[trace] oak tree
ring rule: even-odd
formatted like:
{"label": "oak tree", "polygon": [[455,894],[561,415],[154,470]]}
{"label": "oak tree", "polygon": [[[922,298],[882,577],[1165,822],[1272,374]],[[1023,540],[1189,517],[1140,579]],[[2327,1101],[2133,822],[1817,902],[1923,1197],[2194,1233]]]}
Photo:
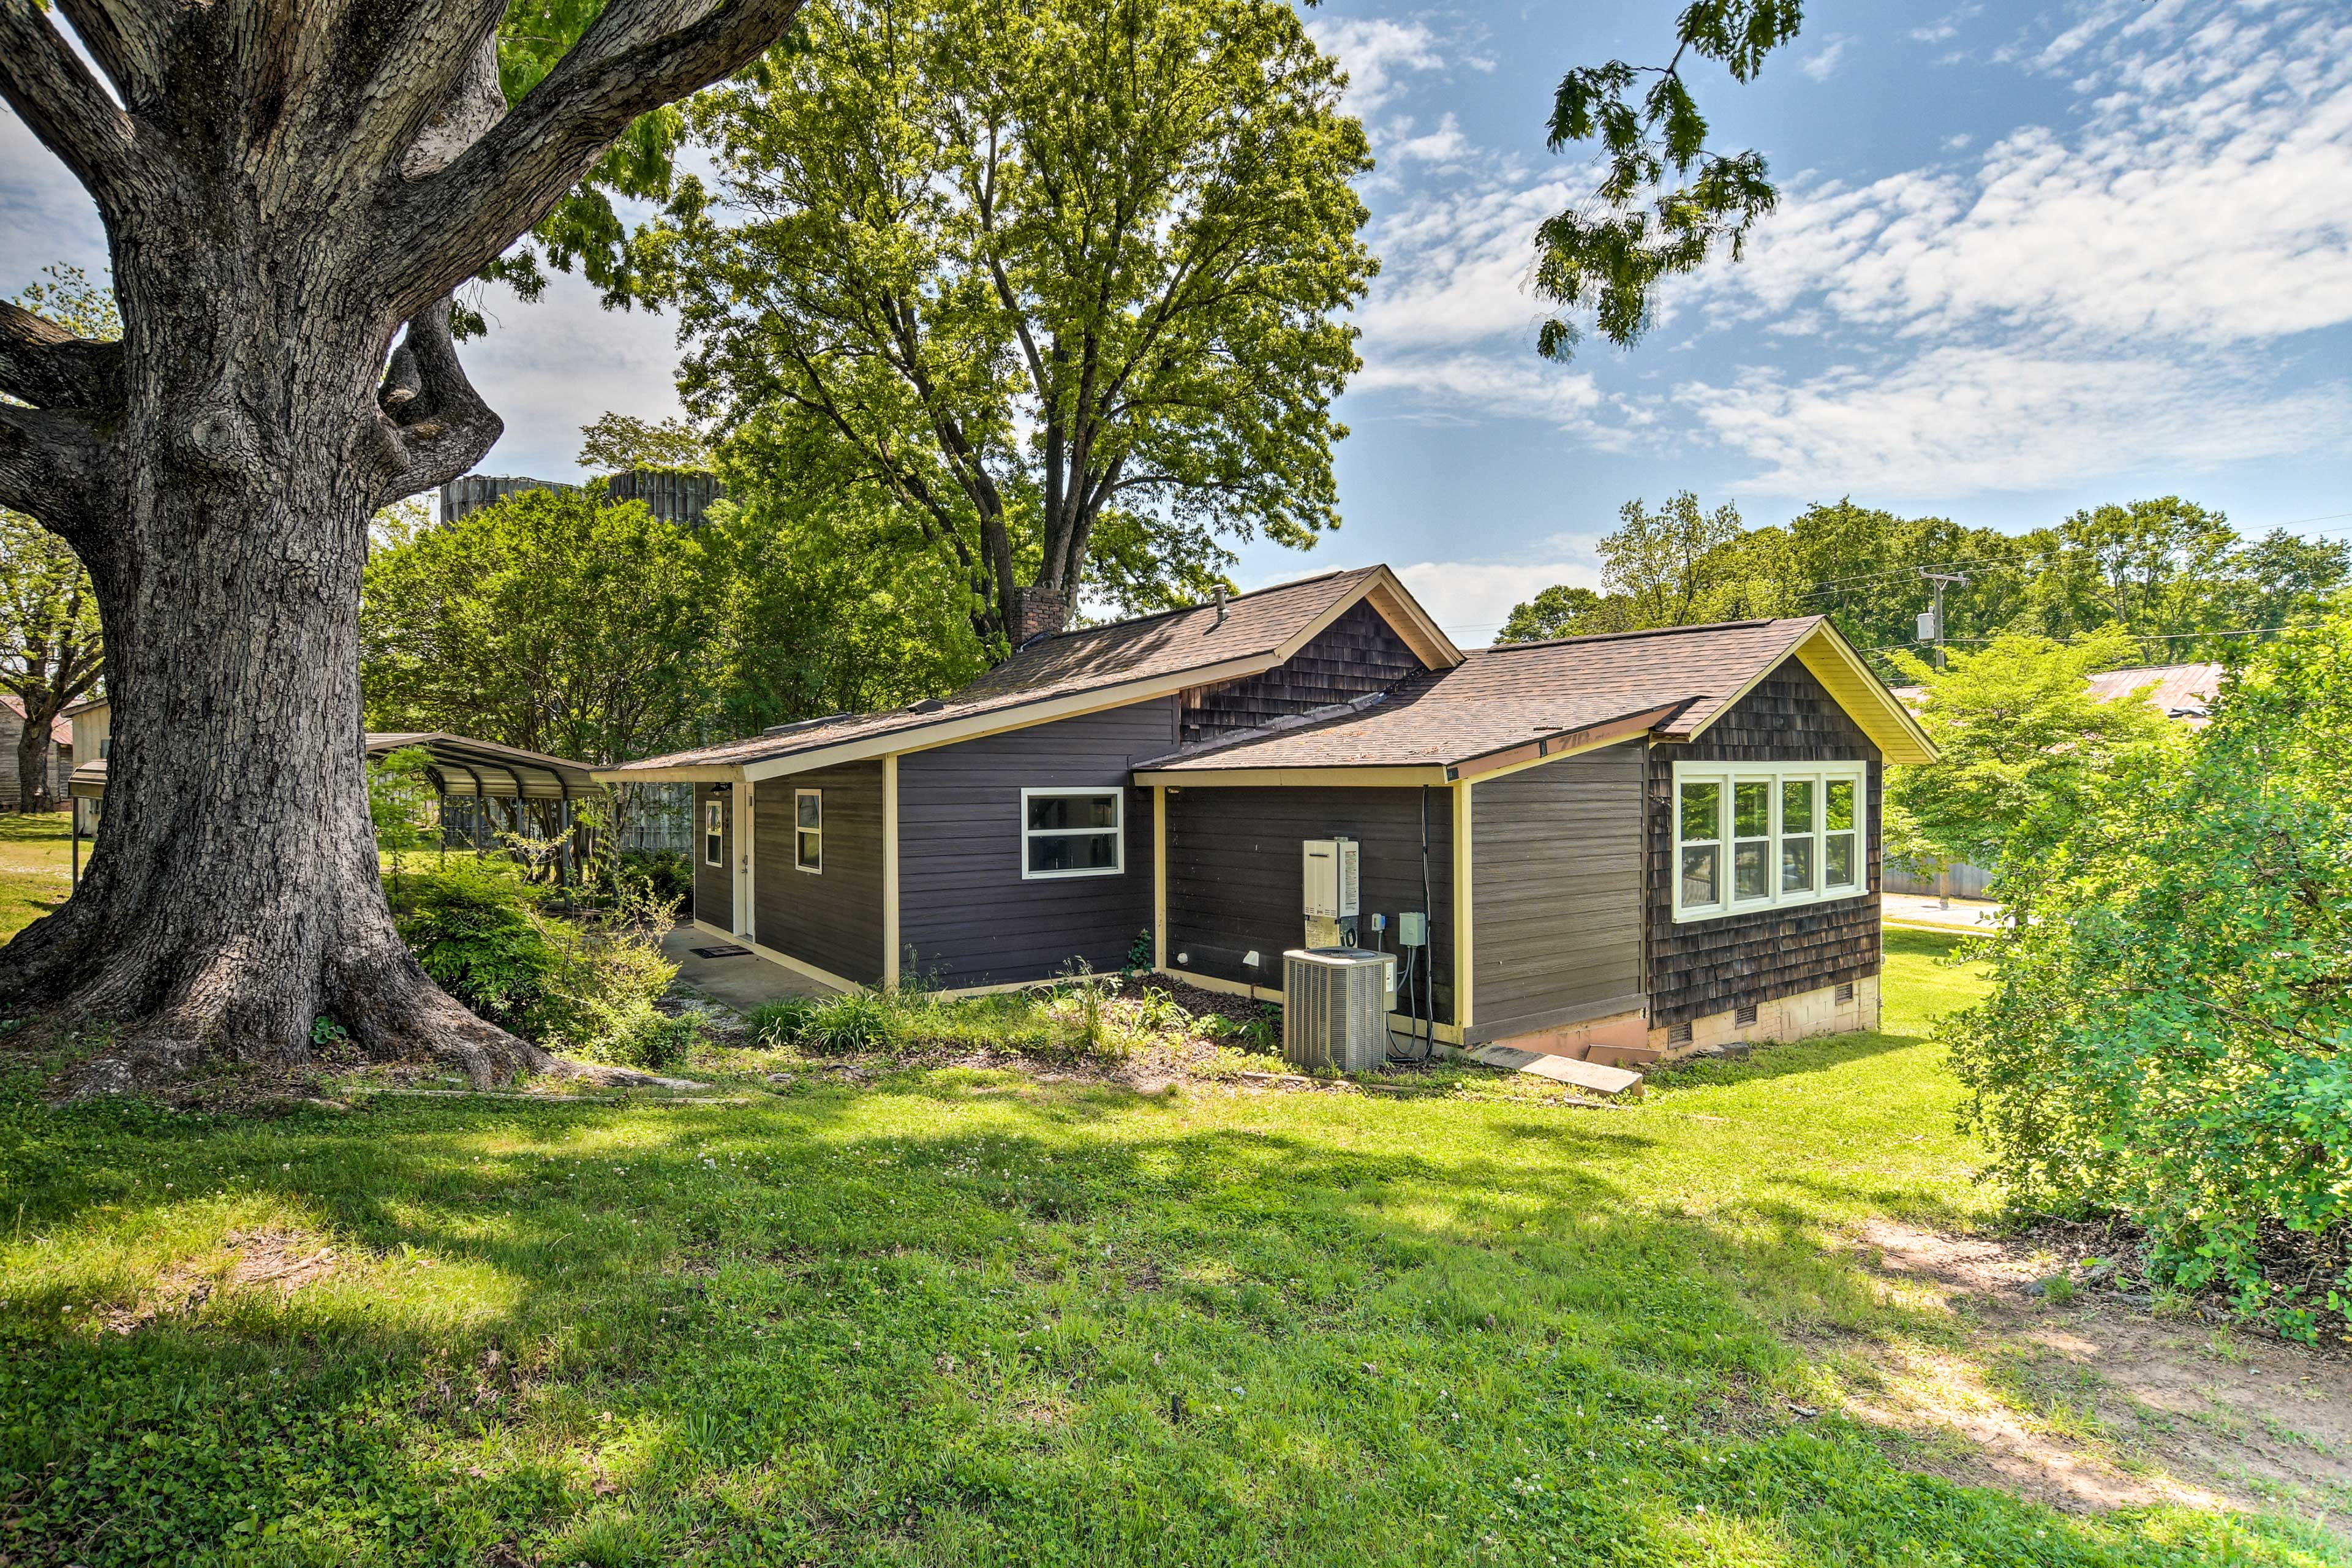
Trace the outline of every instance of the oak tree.
{"label": "oak tree", "polygon": [[0,504],[31,515],[73,547],[89,568],[100,604],[114,705],[108,828],[74,899],[0,950],[0,1009],[109,1026],[114,1046],[79,1079],[82,1088],[119,1088],[219,1055],[299,1061],[321,1015],[376,1056],[436,1052],[479,1079],[550,1065],[547,1056],[478,1020],[432,984],[398,940],[380,884],[362,760],[357,610],[370,520],[380,508],[467,471],[489,447],[501,424],[467,380],[453,346],[451,294],[545,216],[642,116],[742,67],[784,32],[800,0],[609,0],[511,107],[500,87],[498,34],[507,0],[419,0],[399,6],[331,0],[290,7],[240,0],[0,0],[0,96],[93,197],[107,234],[123,340],[95,342],[32,310],[0,305],[0,391],[26,406],[0,405]]}
{"label": "oak tree", "polygon": [[[1370,166],[1361,127],[1338,107],[1343,79],[1287,5],[1266,0],[1043,0],[1013,8],[991,0],[835,0],[808,12],[806,51],[772,58],[765,73],[695,100],[688,123],[717,165],[715,192],[692,182],[639,247],[641,278],[677,301],[688,352],[680,381],[690,411],[729,430],[761,414],[804,427],[803,462],[853,477],[901,508],[968,587],[974,632],[1001,647],[1029,606],[1032,627],[1063,624],[1107,524],[1119,534],[1122,583],[1153,561],[1180,576],[1214,540],[1263,534],[1302,548],[1336,521],[1331,402],[1359,363],[1340,312],[1361,296],[1375,263],[1357,235],[1368,214],[1349,182]],[[1142,598],[1167,574],[1145,570]]]}

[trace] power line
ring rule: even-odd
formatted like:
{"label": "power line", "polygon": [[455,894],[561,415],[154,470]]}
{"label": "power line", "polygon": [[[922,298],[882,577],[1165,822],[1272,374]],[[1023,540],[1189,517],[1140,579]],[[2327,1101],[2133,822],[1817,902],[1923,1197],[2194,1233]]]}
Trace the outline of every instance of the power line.
{"label": "power line", "polygon": [[[2124,633],[2131,640],[2182,640],[2207,637],[2224,637],[2273,634],[2288,630],[2309,629],[2311,622],[2276,626],[2209,631],[2193,631],[2159,634]],[[1924,646],[1917,638],[1911,641],[1879,646],[1859,651],[1866,654]],[[1977,645],[1987,644],[2000,639],[1994,637],[1948,638],[1950,643]],[[2071,637],[2053,640],[2063,646],[2081,639]]]}

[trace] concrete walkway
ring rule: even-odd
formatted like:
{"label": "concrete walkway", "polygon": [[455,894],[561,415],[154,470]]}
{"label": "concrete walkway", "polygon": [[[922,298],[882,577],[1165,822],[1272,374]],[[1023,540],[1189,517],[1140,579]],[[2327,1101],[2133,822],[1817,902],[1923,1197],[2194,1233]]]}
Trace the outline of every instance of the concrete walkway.
{"label": "concrete walkway", "polygon": [[835,994],[831,987],[754,953],[719,959],[699,957],[692,949],[745,945],[713,936],[688,924],[680,923],[665,935],[662,946],[665,955],[681,966],[677,981],[738,1012],[747,1012],[765,1003],[793,995],[821,998]]}
{"label": "concrete walkway", "polygon": [[1886,893],[1881,895],[1883,918],[1887,922],[1953,928],[1959,930],[1980,929],[1998,924],[2003,907],[1996,901],[1951,898],[1948,909],[1940,907],[1935,896]]}

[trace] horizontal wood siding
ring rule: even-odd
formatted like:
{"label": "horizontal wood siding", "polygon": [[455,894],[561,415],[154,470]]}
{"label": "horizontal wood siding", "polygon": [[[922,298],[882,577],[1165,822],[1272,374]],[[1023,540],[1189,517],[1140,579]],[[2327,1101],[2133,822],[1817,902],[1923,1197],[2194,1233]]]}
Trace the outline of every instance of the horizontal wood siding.
{"label": "horizontal wood siding", "polygon": [[1182,740],[1188,743],[1381,691],[1426,668],[1370,603],[1359,601],[1281,666],[1245,679],[1190,692],[1181,716]]}
{"label": "horizontal wood siding", "polygon": [[[714,793],[711,785],[694,785],[693,836],[689,852],[693,869],[692,918],[721,931],[734,931],[731,870],[733,855],[731,795]],[[721,804],[722,839],[724,849],[721,867],[706,865],[703,827],[708,803],[715,799]]]}
{"label": "horizontal wood siding", "polygon": [[1080,959],[1099,972],[1123,967],[1131,943],[1152,919],[1152,825],[1150,791],[1127,788],[1122,874],[1113,876],[1024,879],[1021,791],[1024,788],[1127,786],[1135,763],[1165,753],[1175,742],[1176,700],[1168,698],[902,755],[899,762],[900,939],[907,975],[950,988],[1046,979]]}
{"label": "horizontal wood siding", "polygon": [[[882,764],[878,760],[761,781],[755,787],[753,809],[753,896],[756,938],[761,944],[860,984],[879,984],[884,971]],[[822,870],[813,875],[795,865],[795,790],[821,789]]]}
{"label": "horizontal wood siding", "polygon": [[1474,1033],[1493,1039],[1640,1007],[1643,911],[1643,817],[1647,758],[1645,743],[1634,742],[1570,757],[1473,786]]}
{"label": "horizontal wood siding", "polygon": [[[1690,744],[1654,746],[1651,751],[1648,822],[1648,984],[1652,1026],[1665,1026],[1878,973],[1882,956],[1880,910],[1883,767],[1879,752],[1810,672],[1791,658]],[[1799,907],[1676,923],[1673,918],[1674,831],[1673,764],[1677,761],[1868,761],[1865,847],[1869,891],[1862,896]]]}
{"label": "horizontal wood siding", "polygon": [[[1345,835],[1360,845],[1360,911],[1388,915],[1387,946],[1395,950],[1398,913],[1423,908],[1422,816],[1423,791],[1417,788],[1320,787],[1171,788],[1167,795],[1167,952],[1170,970],[1281,988],[1280,954],[1304,942],[1302,841]],[[1453,1021],[1452,791],[1438,787],[1428,792],[1428,871],[1436,1022]],[[1241,959],[1252,948],[1261,952],[1265,967],[1252,971]],[[1367,918],[1360,935],[1371,941]]]}

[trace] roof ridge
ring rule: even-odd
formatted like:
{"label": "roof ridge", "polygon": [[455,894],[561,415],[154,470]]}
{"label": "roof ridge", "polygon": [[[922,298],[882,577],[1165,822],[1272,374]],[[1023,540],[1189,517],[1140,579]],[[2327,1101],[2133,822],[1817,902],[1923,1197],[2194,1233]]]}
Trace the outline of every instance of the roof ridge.
{"label": "roof ridge", "polygon": [[[1100,632],[1141,625],[1160,619],[1213,607],[1213,600],[1175,606],[1145,615],[1092,626],[1066,629],[1028,647],[1047,647],[1065,638],[1088,636]],[[1292,589],[1335,577],[1357,574],[1366,574],[1381,569],[1386,563],[1379,562],[1366,567],[1339,568],[1230,595],[1223,601],[1228,607],[1245,599]]]}
{"label": "roof ridge", "polygon": [[1825,620],[1825,616],[1767,617],[1591,634],[1521,642],[1491,644],[1467,652],[1474,654],[1491,654],[1560,646],[1717,631],[1760,628],[1780,624]]}

